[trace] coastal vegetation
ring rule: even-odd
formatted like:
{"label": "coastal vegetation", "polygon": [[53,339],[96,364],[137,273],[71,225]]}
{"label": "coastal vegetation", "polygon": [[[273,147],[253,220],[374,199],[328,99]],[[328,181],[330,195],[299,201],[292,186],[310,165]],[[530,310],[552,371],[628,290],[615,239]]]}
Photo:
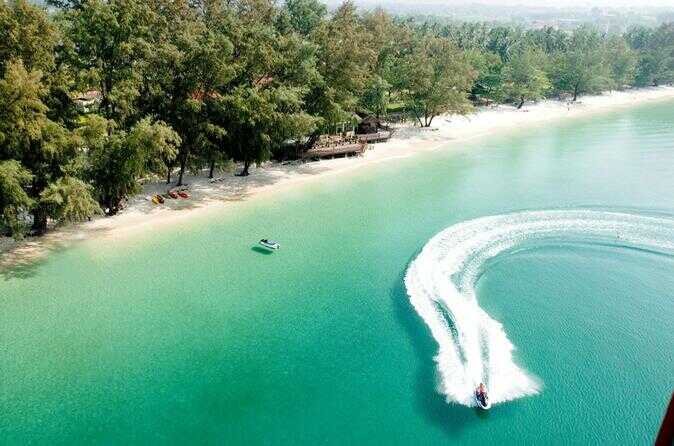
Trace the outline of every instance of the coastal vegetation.
{"label": "coastal vegetation", "polygon": [[582,94],[622,88],[660,85],[674,81],[674,24],[635,28],[623,34],[604,33],[588,25],[569,31],[547,28],[536,30],[476,23],[442,24],[393,17],[380,10],[360,12],[349,0],[330,13],[319,0],[289,0],[281,5],[269,0],[146,0],[49,0],[49,11],[20,0],[0,1],[0,232],[19,238],[28,233],[41,234],[53,223],[80,221],[99,213],[117,214],[126,198],[140,190],[140,181],[153,175],[182,186],[186,172],[206,170],[211,178],[218,167],[233,161],[241,164],[239,175],[247,176],[251,166],[282,155],[289,144],[307,151],[321,136],[369,114],[382,119],[394,113],[427,128],[439,114],[468,114],[476,104],[510,103],[519,108],[528,101],[557,96],[573,102]]}

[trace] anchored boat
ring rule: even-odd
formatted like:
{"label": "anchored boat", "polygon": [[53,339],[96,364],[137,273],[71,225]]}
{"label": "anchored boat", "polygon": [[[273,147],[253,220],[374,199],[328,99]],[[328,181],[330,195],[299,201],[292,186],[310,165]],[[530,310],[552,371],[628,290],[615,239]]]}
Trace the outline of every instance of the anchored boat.
{"label": "anchored boat", "polygon": [[260,245],[266,248],[273,250],[277,250],[280,248],[280,244],[277,242],[273,240],[265,239],[261,239],[259,242]]}

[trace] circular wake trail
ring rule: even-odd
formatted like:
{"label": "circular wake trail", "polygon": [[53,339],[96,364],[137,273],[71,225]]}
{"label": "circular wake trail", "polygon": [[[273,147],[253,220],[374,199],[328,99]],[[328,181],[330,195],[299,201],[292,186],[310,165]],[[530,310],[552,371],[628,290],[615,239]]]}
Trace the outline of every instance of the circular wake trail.
{"label": "circular wake trail", "polygon": [[474,405],[473,391],[481,381],[487,385],[492,403],[496,403],[538,393],[542,384],[513,361],[514,347],[500,323],[492,318],[480,307],[475,295],[475,284],[487,260],[505,251],[537,241],[591,243],[642,249],[669,254],[674,252],[674,222],[672,218],[590,210],[553,210],[548,211],[525,212],[480,218],[451,226],[433,237],[410,265],[405,275],[405,283],[411,303],[427,325],[438,345],[438,352],[435,358],[439,375],[439,391],[443,393],[448,401],[470,406]]}

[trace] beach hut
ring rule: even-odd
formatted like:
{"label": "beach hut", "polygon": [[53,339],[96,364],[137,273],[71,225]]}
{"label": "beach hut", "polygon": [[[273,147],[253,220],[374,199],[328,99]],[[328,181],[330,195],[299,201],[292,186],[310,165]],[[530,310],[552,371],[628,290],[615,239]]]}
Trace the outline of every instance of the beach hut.
{"label": "beach hut", "polygon": [[386,141],[390,138],[392,133],[387,126],[386,127],[378,117],[371,115],[363,117],[358,125],[356,133],[360,142],[371,143]]}
{"label": "beach hut", "polygon": [[381,120],[372,115],[368,115],[361,119],[358,125],[356,132],[358,134],[370,134],[377,133],[382,126]]}

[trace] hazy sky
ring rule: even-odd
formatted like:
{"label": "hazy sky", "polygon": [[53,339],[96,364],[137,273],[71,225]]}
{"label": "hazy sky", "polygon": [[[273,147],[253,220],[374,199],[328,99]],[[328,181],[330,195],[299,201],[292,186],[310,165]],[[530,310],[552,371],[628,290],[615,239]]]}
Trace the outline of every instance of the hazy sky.
{"label": "hazy sky", "polygon": [[[674,7],[674,0],[392,0],[391,3],[397,3],[412,4],[416,3],[456,5],[457,4],[476,4],[474,3],[500,5],[504,6],[513,5],[536,6],[561,7],[570,6],[570,7],[581,6],[612,6],[616,7],[621,6],[652,6],[650,7],[661,6]],[[364,3],[378,3],[384,5],[389,2],[386,0],[365,0]]]}

